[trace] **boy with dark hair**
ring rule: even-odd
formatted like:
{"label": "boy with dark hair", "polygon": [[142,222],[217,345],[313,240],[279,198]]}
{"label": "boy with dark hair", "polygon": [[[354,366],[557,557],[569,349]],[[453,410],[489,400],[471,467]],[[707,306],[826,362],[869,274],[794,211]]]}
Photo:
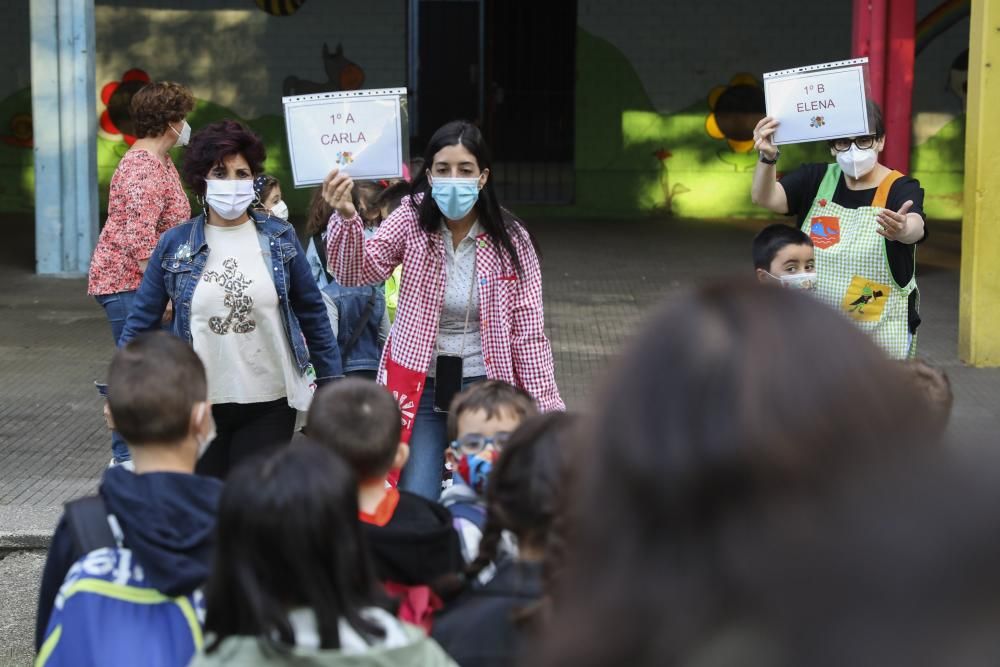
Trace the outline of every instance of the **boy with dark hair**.
{"label": "boy with dark hair", "polygon": [[766,227],[757,234],[753,241],[752,251],[755,270],[758,281],[762,283],[777,283],[785,287],[810,290],[815,289],[816,281],[814,250],[810,237],[800,230],[785,224],[778,223]]}
{"label": "boy with dark hair", "polygon": [[462,566],[457,536],[451,524],[451,517],[444,508],[419,496],[391,487],[385,483],[390,471],[402,469],[408,457],[408,446],[401,442],[401,416],[397,402],[384,388],[367,379],[349,378],[319,389],[314,397],[305,429],[309,438],[332,450],[350,465],[358,479],[359,513],[374,559],[377,576],[382,582],[407,587],[429,585],[443,575],[456,573]]}
{"label": "boy with dark hair", "polygon": [[487,380],[473,385],[456,396],[450,407],[447,426],[450,445],[446,451],[446,461],[453,472],[452,485],[442,493],[440,501],[451,513],[461,541],[463,558],[469,564],[477,557],[486,516],[485,487],[492,465],[512,432],[527,418],[538,414],[538,408],[530,395],[521,389],[502,381]]}
{"label": "boy with dark hair", "polygon": [[98,495],[69,502],[53,536],[41,583],[36,631],[40,665],[144,665],[152,651],[166,664],[186,665],[202,639],[196,611],[202,599],[199,589],[208,575],[221,481],[192,474],[198,457],[215,435],[204,367],[191,346],[164,331],[140,335],[115,353],[108,374],[108,406],[111,423],[127,442],[136,472],[113,466],[105,472]]}

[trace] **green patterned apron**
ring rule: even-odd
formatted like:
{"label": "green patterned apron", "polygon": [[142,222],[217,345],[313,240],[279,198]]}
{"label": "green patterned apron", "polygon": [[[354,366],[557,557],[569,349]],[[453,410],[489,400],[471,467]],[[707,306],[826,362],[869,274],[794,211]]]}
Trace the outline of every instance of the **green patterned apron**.
{"label": "green patterned apron", "polygon": [[899,359],[913,357],[916,349],[916,336],[910,334],[908,322],[908,301],[910,294],[917,289],[915,273],[906,285],[898,285],[893,278],[886,253],[885,238],[878,234],[877,214],[885,207],[890,187],[902,174],[896,171],[890,172],[879,185],[871,206],[849,209],[832,202],[842,171],[834,162],[828,168],[802,229],[814,243],[818,281],[817,294],[823,301],[840,310],[866,332],[892,357]]}

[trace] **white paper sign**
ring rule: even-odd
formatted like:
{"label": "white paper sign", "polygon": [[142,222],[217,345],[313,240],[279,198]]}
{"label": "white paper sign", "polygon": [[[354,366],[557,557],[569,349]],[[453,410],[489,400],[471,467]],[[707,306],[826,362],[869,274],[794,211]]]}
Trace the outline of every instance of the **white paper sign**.
{"label": "white paper sign", "polygon": [[406,94],[406,88],[323,93],[283,97],[287,136],[295,188],[320,184],[334,166],[349,173],[357,180],[368,180],[401,178],[403,174],[403,154],[402,109]]}
{"label": "white paper sign", "polygon": [[766,114],[780,121],[774,136],[774,144],[790,144],[866,135],[870,133],[865,80],[867,58],[797,68],[763,74]]}

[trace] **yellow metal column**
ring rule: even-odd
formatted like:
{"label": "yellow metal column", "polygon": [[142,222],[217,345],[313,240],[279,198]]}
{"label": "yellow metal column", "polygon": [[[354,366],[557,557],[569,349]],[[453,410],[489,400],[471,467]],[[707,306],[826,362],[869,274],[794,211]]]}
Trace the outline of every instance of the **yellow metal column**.
{"label": "yellow metal column", "polygon": [[972,0],[969,56],[962,255],[960,296],[959,355],[962,360],[976,366],[1000,366],[1000,0]]}

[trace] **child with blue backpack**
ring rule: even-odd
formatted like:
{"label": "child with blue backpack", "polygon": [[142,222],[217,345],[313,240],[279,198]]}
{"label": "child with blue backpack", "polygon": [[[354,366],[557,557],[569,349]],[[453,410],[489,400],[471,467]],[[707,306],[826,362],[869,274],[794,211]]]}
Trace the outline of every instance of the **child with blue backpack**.
{"label": "child with blue backpack", "polygon": [[[318,193],[311,202],[307,230],[310,239],[307,245],[307,257],[324,300],[333,332],[337,338],[345,375],[375,379],[383,347],[389,333],[390,323],[384,284],[347,287],[338,283],[328,269],[326,261],[327,254],[325,237],[326,225],[333,210]],[[382,219],[381,210],[376,201],[383,188],[375,182],[360,182],[354,185],[353,199],[365,222],[367,236],[373,235]]]}
{"label": "child with blue backpack", "polygon": [[36,628],[37,666],[42,667],[185,666],[202,643],[203,597],[200,590],[209,573],[217,506],[222,486],[218,479],[193,475],[196,460],[215,435],[204,367],[193,349],[183,341],[163,331],[139,335],[115,353],[108,374],[108,404],[111,422],[128,444],[136,472],[113,466],[105,472],[97,495],[69,502],[54,534],[42,578]]}

